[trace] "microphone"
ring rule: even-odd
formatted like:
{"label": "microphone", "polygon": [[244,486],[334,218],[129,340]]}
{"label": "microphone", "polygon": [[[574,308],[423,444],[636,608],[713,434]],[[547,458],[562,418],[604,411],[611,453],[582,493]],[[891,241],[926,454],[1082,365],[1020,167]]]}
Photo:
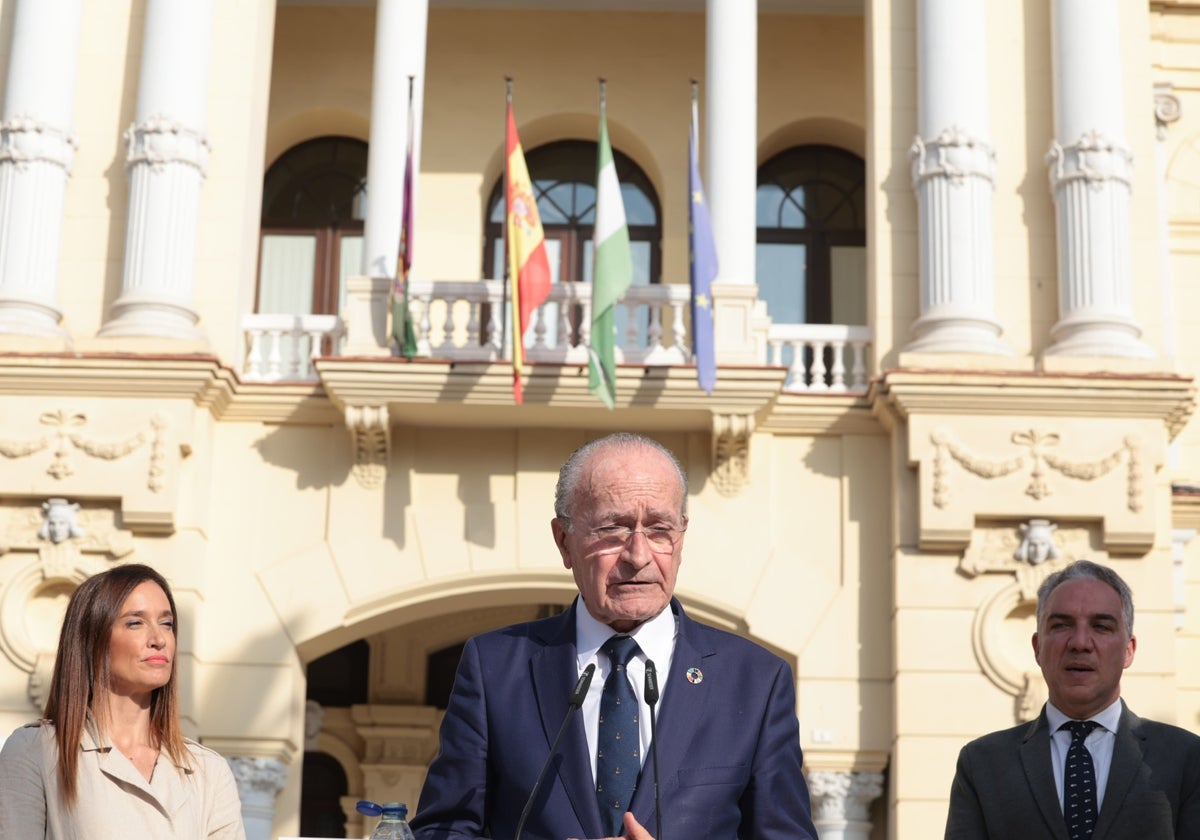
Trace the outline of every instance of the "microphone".
{"label": "microphone", "polygon": [[559,743],[564,734],[572,713],[581,707],[587,694],[596,668],[595,664],[589,664],[579,677],[572,691],[568,701],[568,708],[555,738],[551,746],[547,757],[532,788],[528,799],[521,814],[513,840],[520,840],[523,829],[547,772],[552,762]]}
{"label": "microphone", "polygon": [[657,751],[656,724],[655,706],[659,698],[659,688],[657,679],[656,668],[652,660],[646,659],[645,671],[644,697],[650,709],[651,739],[651,759],[653,763],[653,774],[655,797],[656,840],[663,840],[662,827],[661,805],[659,789],[659,775]]}

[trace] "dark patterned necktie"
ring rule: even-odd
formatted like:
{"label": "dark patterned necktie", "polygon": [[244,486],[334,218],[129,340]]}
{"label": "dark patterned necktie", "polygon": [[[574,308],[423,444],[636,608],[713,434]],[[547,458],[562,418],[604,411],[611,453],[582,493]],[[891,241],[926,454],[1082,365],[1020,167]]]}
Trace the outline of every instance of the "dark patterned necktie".
{"label": "dark patterned necktie", "polygon": [[610,836],[621,836],[623,816],[629,806],[641,768],[639,706],[636,695],[626,675],[626,665],[640,649],[632,637],[617,635],[607,640],[601,648],[610,660],[612,667],[604,686],[601,700],[597,744],[597,794],[602,818]]}
{"label": "dark patterned necktie", "polygon": [[1071,731],[1072,740],[1066,756],[1063,784],[1064,792],[1064,814],[1070,840],[1091,840],[1097,815],[1097,788],[1093,760],[1083,741],[1099,725],[1094,721],[1068,721],[1059,728]]}

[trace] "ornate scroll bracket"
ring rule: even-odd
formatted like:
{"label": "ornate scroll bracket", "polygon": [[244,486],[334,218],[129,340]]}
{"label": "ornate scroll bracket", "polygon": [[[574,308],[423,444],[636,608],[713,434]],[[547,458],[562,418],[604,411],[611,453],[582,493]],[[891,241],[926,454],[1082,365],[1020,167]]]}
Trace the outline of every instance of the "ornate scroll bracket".
{"label": "ornate scroll bracket", "polygon": [[1167,137],[1167,126],[1180,119],[1182,111],[1181,99],[1173,92],[1173,85],[1168,82],[1154,84],[1154,108],[1156,124],[1156,136],[1159,141],[1165,141]]}
{"label": "ornate scroll bracket", "polygon": [[1038,502],[1054,493],[1047,479],[1048,471],[1054,471],[1068,478],[1084,481],[1093,481],[1110,473],[1123,462],[1126,466],[1127,508],[1134,513],[1140,512],[1144,507],[1141,447],[1137,436],[1126,436],[1121,445],[1108,454],[1086,461],[1067,460],[1056,451],[1061,439],[1058,433],[1042,433],[1036,430],[1013,432],[1011,442],[1025,449],[1025,453],[1006,459],[989,459],[971,452],[953,440],[946,430],[937,430],[930,437],[935,449],[933,468],[933,505],[943,510],[951,504],[950,466],[953,462],[975,476],[990,480],[1004,477],[1021,470],[1029,469],[1029,481],[1024,493]]}
{"label": "ornate scroll bracket", "polygon": [[354,457],[353,475],[365,489],[376,489],[382,486],[386,478],[390,447],[390,429],[387,405],[373,406],[359,406],[347,405],[344,410],[346,424],[351,434]]}
{"label": "ornate scroll bracket", "polygon": [[755,426],[755,417],[748,414],[719,414],[713,416],[712,425],[713,457],[713,483],[723,496],[733,497],[739,494],[749,479],[749,445]]}

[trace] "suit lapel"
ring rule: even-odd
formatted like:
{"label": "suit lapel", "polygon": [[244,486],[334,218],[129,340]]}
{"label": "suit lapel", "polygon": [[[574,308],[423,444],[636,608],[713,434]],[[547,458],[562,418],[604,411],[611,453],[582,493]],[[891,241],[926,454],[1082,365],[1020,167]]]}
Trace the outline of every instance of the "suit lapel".
{"label": "suit lapel", "polygon": [[[564,676],[577,673],[577,650],[575,644],[575,616],[576,605],[566,612],[559,623],[550,625],[542,640],[543,646],[530,660],[531,675],[548,750],[567,712],[571,682],[564,689]],[[575,711],[559,746],[556,770],[580,825],[588,830],[588,836],[602,836],[601,821],[582,716]]]}
{"label": "suit lapel", "polygon": [[1021,763],[1031,792],[1045,823],[1050,829],[1054,837],[1060,840],[1069,840],[1061,805],[1058,798],[1051,758],[1050,735],[1044,707],[1042,713],[1026,730],[1019,751]]}
{"label": "suit lapel", "polygon": [[1140,719],[1129,710],[1122,701],[1122,712],[1118,729],[1115,733],[1112,758],[1105,790],[1104,798],[1094,831],[1093,840],[1101,840],[1106,837],[1136,778],[1143,761],[1143,752]]}
{"label": "suit lapel", "polygon": [[[706,709],[711,692],[707,686],[689,681],[686,673],[692,668],[705,669],[703,662],[716,653],[695,631],[696,626],[683,612],[682,608],[674,598],[670,607],[676,614],[678,632],[668,681],[657,711],[656,732],[660,799],[676,786],[678,774],[690,749],[692,741],[703,728],[699,723],[708,719]],[[653,748],[643,768],[631,806],[642,825],[651,825],[654,813],[654,769],[651,762],[654,754]]]}

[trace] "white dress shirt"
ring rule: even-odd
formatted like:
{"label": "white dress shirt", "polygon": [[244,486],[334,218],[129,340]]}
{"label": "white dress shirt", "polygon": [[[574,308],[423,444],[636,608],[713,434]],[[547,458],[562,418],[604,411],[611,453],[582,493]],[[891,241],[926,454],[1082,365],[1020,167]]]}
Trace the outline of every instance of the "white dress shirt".
{"label": "white dress shirt", "polygon": [[[1085,738],[1084,745],[1092,757],[1097,789],[1097,814],[1102,805],[1111,764],[1115,739],[1123,707],[1119,697],[1112,705],[1088,719],[1100,724]],[[1061,725],[1072,719],[1048,702],[1046,706],[1046,714],[1051,737],[1051,755],[1055,781],[1060,807],[1063,803],[1064,778],[1066,758],[1072,739],[1071,730],[1060,730]]]}
{"label": "white dress shirt", "polygon": [[[636,640],[641,651],[628,664],[626,672],[639,703],[639,722],[643,766],[650,750],[651,728],[649,708],[644,697],[645,662],[649,659],[655,663],[660,698],[664,694],[674,649],[677,630],[674,614],[668,605],[659,615],[637,627],[629,635]],[[577,597],[576,618],[577,667],[580,674],[588,664],[596,664],[596,671],[581,709],[594,779],[596,770],[599,713],[604,684],[613,667],[608,657],[598,649],[616,632],[591,616],[582,600]]]}

